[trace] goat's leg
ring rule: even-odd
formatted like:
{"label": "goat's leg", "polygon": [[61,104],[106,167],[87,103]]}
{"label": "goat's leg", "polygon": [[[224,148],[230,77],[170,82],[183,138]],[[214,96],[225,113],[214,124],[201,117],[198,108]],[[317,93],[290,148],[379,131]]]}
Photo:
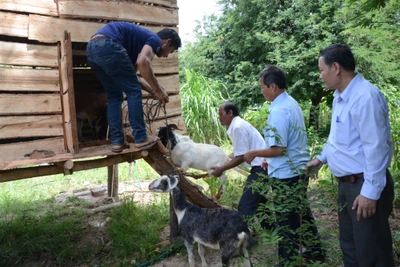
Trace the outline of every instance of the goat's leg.
{"label": "goat's leg", "polygon": [[195,266],[193,250],[194,244],[194,242],[190,242],[186,240],[185,239],[184,243],[186,247],[188,255],[189,266],[192,267],[194,267]]}
{"label": "goat's leg", "polygon": [[208,266],[205,259],[204,254],[204,246],[199,243],[198,244],[198,252],[200,256],[202,263],[202,267],[206,267]]}

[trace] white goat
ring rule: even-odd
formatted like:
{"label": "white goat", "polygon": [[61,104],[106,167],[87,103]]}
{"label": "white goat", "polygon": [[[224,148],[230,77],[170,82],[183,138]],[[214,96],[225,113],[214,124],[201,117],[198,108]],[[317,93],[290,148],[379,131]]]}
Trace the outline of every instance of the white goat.
{"label": "white goat", "polygon": [[163,175],[149,185],[149,190],[155,192],[170,192],[174,210],[178,220],[179,231],[184,240],[185,245],[188,253],[189,266],[194,267],[194,258],[193,251],[194,243],[198,242],[198,251],[202,261],[202,267],[208,266],[204,256],[204,246],[214,249],[220,249],[223,266],[228,267],[231,258],[240,248],[247,260],[244,266],[253,266],[250,260],[247,249],[255,244],[251,237],[248,227],[239,214],[235,211],[221,208],[200,208],[195,206],[188,202],[178,187],[179,178],[175,175]]}
{"label": "white goat", "polygon": [[[212,176],[213,168],[222,166],[223,165],[230,160],[229,158],[220,147],[213,145],[196,143],[187,136],[183,136],[176,133],[174,130],[179,128],[175,124],[171,124],[166,127],[160,127],[158,130],[158,135],[163,145],[169,149],[171,153],[170,157],[173,163],[179,167],[185,172],[190,168],[196,169],[208,172],[209,176]],[[223,174],[219,177],[222,182],[227,181],[227,176]],[[219,197],[225,187],[223,184],[218,193],[217,198]]]}

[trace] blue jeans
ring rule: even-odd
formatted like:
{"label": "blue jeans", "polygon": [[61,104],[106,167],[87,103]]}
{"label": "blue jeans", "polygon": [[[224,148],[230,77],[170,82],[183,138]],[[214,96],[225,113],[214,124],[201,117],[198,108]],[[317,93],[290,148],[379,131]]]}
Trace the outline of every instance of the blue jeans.
{"label": "blue jeans", "polygon": [[144,121],[142,103],[142,95],[141,88],[133,64],[128,55],[126,50],[120,43],[116,42],[109,38],[105,37],[99,37],[90,41],[87,46],[87,54],[88,62],[97,78],[102,84],[108,97],[107,117],[110,128],[110,140],[113,145],[122,145],[124,142],[124,136],[122,122],[121,105],[123,101],[123,91],[126,95],[128,104],[129,121],[132,129],[132,134],[136,143],[144,142],[147,138],[146,129]]}

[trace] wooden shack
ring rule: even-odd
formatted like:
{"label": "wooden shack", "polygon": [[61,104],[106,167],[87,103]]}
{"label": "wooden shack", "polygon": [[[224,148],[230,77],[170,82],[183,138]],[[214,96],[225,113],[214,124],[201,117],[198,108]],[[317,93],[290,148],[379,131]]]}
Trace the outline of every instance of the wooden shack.
{"label": "wooden shack", "polygon": [[[88,66],[86,58],[86,45],[91,36],[101,27],[110,21],[120,20],[135,23],[156,32],[165,27],[178,29],[178,9],[176,0],[117,1],[65,0],[5,0],[0,2],[0,82],[0,182],[28,177],[15,175],[11,176],[1,171],[29,165],[65,162],[71,159],[99,156],[111,156],[107,139],[107,122],[102,121],[98,136],[93,135],[87,121],[83,121],[81,127],[84,138],[78,138],[78,130],[77,108],[88,106],[94,101],[90,97],[84,104],[75,102],[85,95],[104,94],[104,90]],[[165,122],[165,118],[184,127],[182,118],[179,93],[178,60],[177,54],[173,54],[166,58],[153,58],[153,69],[162,86],[169,92],[170,102],[166,107],[166,112],[156,112],[156,107],[145,93],[143,99],[148,131],[154,134],[154,130]],[[130,131],[128,121],[124,121],[126,132]],[[127,111],[123,104],[123,113]]]}

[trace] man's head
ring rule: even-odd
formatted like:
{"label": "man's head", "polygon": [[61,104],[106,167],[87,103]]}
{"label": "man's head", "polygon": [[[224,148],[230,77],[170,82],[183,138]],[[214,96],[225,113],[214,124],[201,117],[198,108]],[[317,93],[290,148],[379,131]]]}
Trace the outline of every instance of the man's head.
{"label": "man's head", "polygon": [[347,86],[348,82],[348,77],[354,77],[355,67],[355,60],[352,52],[348,46],[341,44],[334,44],[321,51],[318,64],[320,71],[320,78],[324,81],[325,85],[328,89],[336,89],[343,90]]}
{"label": "man's head", "polygon": [[157,33],[158,37],[162,40],[162,45],[160,49],[157,54],[158,57],[168,57],[169,54],[174,52],[179,48],[181,47],[181,40],[178,34],[175,30],[167,28],[165,28]]}
{"label": "man's head", "polygon": [[259,74],[259,81],[261,88],[261,92],[263,95],[266,101],[272,101],[278,96],[282,93],[283,93],[286,88],[286,76],[285,72],[281,69],[273,65],[270,65]]}
{"label": "man's head", "polygon": [[237,107],[234,103],[230,102],[223,102],[219,107],[219,118],[221,125],[229,127],[233,119],[237,116],[239,116],[238,108]]}

